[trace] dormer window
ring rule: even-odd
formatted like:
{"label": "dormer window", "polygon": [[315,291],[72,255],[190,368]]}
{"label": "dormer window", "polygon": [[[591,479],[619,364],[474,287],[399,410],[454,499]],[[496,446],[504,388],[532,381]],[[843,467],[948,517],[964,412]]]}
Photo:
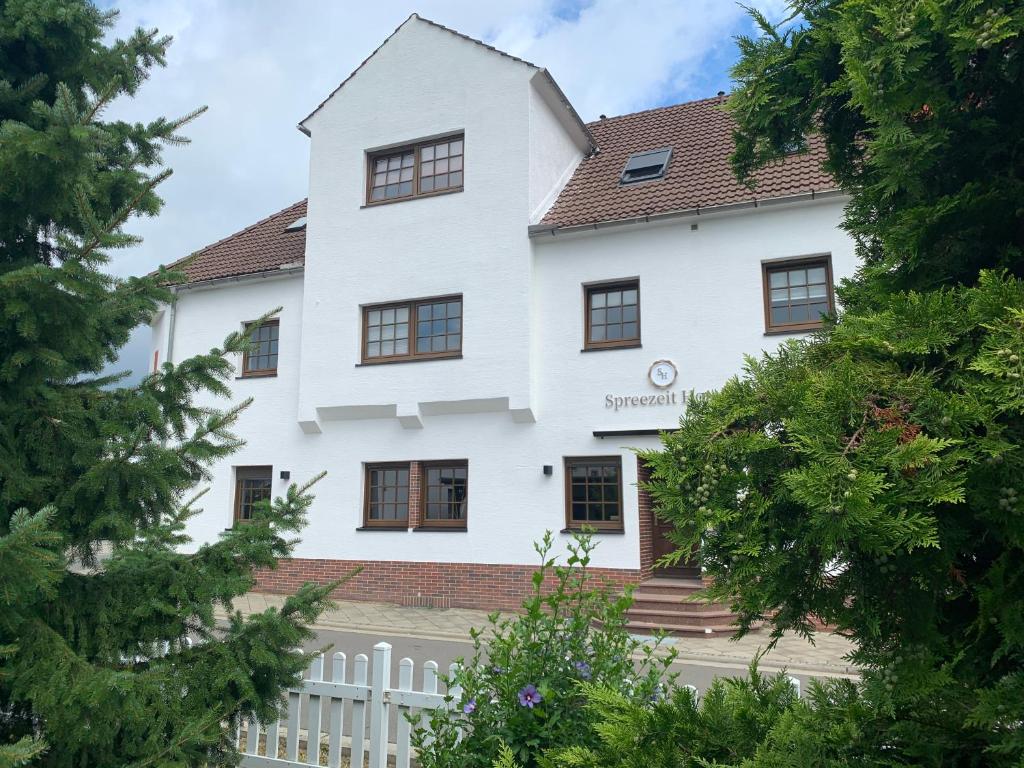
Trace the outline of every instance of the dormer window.
{"label": "dormer window", "polygon": [[672,153],[671,147],[631,154],[627,161],[620,177],[620,184],[624,185],[642,181],[658,179],[663,178]]}
{"label": "dormer window", "polygon": [[463,154],[464,140],[462,134],[439,140],[433,140],[369,155],[367,204],[387,202],[434,194],[461,191],[463,187]]}

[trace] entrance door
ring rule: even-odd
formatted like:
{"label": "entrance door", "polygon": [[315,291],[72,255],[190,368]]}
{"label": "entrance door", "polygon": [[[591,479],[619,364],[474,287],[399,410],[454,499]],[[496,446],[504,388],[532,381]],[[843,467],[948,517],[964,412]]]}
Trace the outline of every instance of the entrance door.
{"label": "entrance door", "polygon": [[661,577],[700,580],[701,572],[697,557],[697,548],[695,547],[689,558],[682,559],[673,567],[659,567],[656,562],[665,555],[675,551],[679,548],[674,542],[670,541],[667,535],[672,529],[671,523],[660,519],[654,513],[653,536],[653,554],[655,561],[653,572],[654,577]]}

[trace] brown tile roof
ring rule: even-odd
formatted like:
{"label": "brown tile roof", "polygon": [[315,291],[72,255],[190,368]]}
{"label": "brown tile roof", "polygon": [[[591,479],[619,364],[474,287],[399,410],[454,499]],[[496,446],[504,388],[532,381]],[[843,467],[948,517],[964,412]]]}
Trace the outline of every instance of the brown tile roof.
{"label": "brown tile roof", "polygon": [[[721,107],[727,96],[717,97],[600,120],[588,124],[600,151],[584,160],[536,229],[577,226],[814,192],[836,190],[836,182],[820,168],[826,153],[821,139],[811,138],[808,151],[757,172],[754,190],[737,182],[727,161],[732,149],[733,120]],[[663,179],[620,186],[619,178],[629,154],[671,146],[674,152]]]}
{"label": "brown tile roof", "polygon": [[214,243],[167,267],[172,270],[184,272],[188,283],[259,273],[278,269],[285,265],[304,265],[306,228],[285,231],[289,225],[306,215],[307,201],[302,200],[236,233]]}

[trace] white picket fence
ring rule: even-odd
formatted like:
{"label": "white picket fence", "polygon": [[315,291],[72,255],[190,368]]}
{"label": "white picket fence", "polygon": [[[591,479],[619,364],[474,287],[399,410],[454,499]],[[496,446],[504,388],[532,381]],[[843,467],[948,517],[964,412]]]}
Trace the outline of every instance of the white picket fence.
{"label": "white picket fence", "polygon": [[[347,683],[347,656],[341,652],[333,654],[330,680],[324,680],[324,654],[315,658],[301,688],[288,690],[287,715],[265,729],[265,747],[260,755],[260,725],[253,720],[246,724],[244,740],[239,727],[238,745],[242,754],[241,767],[246,768],[277,768],[321,765],[321,750],[325,733],[322,721],[325,701],[328,714],[326,733],[328,751],[326,764],[331,768],[339,768],[342,763],[343,744],[349,748],[350,768],[363,768],[368,756],[369,768],[388,767],[390,723],[393,707],[396,711],[396,731],[393,746],[396,768],[409,768],[412,757],[410,717],[418,712],[424,721],[428,711],[447,706],[444,693],[439,692],[438,665],[433,660],[423,663],[421,689],[413,690],[415,663],[404,657],[399,664],[398,687],[391,688],[392,645],[380,641],[373,648],[372,678],[369,674],[369,660],[364,653],[353,658],[352,681]],[[305,730],[305,762],[299,761],[300,733]],[[279,756],[282,733],[285,737],[284,756]],[[349,712],[348,729],[345,722],[346,701]],[[458,702],[459,690],[451,690],[454,700]],[[450,674],[455,671],[454,663],[449,669]]]}
{"label": "white picket fence", "polygon": [[[347,682],[347,656],[341,652],[333,653],[330,680],[324,680],[324,653],[315,658],[300,689],[289,689],[287,696],[287,716],[263,730],[256,721],[247,722],[244,738],[240,726],[237,737],[242,768],[299,768],[322,765],[321,752],[324,735],[323,710],[329,712],[326,733],[328,751],[326,765],[330,768],[341,768],[344,744],[349,750],[350,768],[365,768],[367,757],[369,768],[388,768],[389,752],[394,755],[396,768],[409,768],[413,754],[411,743],[412,727],[410,718],[419,713],[419,721],[425,723],[429,710],[448,706],[445,693],[439,692],[438,664],[432,660],[423,663],[421,689],[413,690],[415,663],[409,657],[400,660],[398,688],[391,688],[392,645],[380,641],[373,648],[372,678],[367,655],[359,654],[353,659],[352,682]],[[799,678],[788,676],[797,696],[802,695]],[[392,707],[395,711],[395,739],[389,738]],[[306,744],[304,763],[299,758],[303,730]],[[457,705],[461,692],[456,688],[450,691],[452,703]],[[279,756],[282,733],[285,737],[284,757]],[[696,698],[701,695],[696,686],[686,685]],[[260,754],[260,732],[265,736],[265,744]],[[349,709],[348,729],[345,721],[346,701]],[[456,664],[449,666],[449,677],[456,671]]]}

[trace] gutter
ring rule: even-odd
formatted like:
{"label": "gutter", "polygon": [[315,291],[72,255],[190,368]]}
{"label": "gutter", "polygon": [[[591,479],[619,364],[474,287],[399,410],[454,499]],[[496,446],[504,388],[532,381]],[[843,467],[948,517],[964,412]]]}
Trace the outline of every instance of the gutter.
{"label": "gutter", "polygon": [[567,226],[556,226],[541,224],[529,225],[527,229],[530,239],[543,235],[552,235],[571,234],[628,225],[652,223],[664,220],[714,214],[736,212],[784,204],[790,204],[843,197],[848,196],[842,190],[837,189],[818,192],[813,191],[794,195],[713,206],[684,209],[662,213]]}
{"label": "gutter", "polygon": [[172,286],[174,292],[212,287],[227,283],[240,282],[261,279],[270,279],[302,274],[304,270],[304,265],[282,265],[279,269],[210,279]]}
{"label": "gutter", "polygon": [[165,362],[173,363],[173,352],[177,297],[178,291],[176,286],[171,286],[170,290],[172,294],[172,298],[168,310],[168,338]]}

